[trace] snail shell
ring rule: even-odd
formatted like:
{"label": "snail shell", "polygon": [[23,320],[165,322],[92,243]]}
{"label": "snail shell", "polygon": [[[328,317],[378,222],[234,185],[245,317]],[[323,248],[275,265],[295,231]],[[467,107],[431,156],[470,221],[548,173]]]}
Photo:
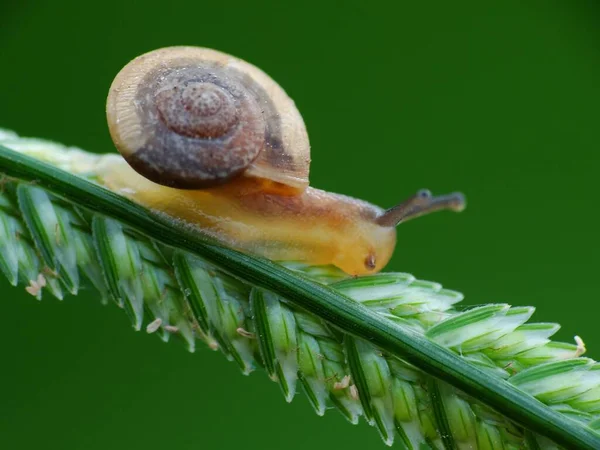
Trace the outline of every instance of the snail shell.
{"label": "snail shell", "polygon": [[219,185],[241,175],[260,179],[301,191],[308,185],[310,150],[307,133],[302,118],[295,105],[279,85],[258,68],[244,61],[214,50],[195,47],[170,47],[153,51],[137,57],[121,70],[112,84],[107,101],[107,118],[111,135],[119,152],[138,173],[156,183],[182,189],[200,189]]}

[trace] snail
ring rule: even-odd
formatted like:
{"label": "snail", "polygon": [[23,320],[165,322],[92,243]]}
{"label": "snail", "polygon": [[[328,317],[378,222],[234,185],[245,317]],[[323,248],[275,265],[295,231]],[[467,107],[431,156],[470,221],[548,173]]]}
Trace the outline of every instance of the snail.
{"label": "snail", "polygon": [[396,244],[396,225],[429,212],[443,209],[461,211],[466,203],[460,192],[436,197],[424,189],[398,205],[386,210],[361,200],[309,187],[310,145],[303,120],[294,103],[279,85],[258,68],[242,60],[214,50],[195,47],[168,47],[149,52],[134,59],[119,72],[112,84],[107,101],[107,119],[112,139],[123,158],[102,175],[102,183],[145,206],[197,227],[228,246],[275,260],[303,261],[314,265],[333,264],[351,276],[378,272],[389,262]]}

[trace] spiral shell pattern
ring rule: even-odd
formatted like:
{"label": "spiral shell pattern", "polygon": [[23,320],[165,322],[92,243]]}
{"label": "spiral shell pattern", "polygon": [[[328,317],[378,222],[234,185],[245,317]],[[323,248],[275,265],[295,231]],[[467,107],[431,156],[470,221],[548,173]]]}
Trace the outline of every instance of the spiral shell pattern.
{"label": "spiral shell pattern", "polygon": [[[135,59],[121,70],[111,87],[107,103],[107,117],[112,138],[121,154],[136,171],[155,183],[182,189],[198,189],[219,185],[245,172],[255,161],[254,170],[258,176],[275,180],[283,175],[293,181],[308,176],[308,141],[306,137],[305,157],[298,158],[287,151],[291,137],[298,143],[298,136],[306,135],[301,117],[285,93],[263,73],[243,61],[215,51],[191,47],[171,47],[150,52]],[[290,127],[289,105],[275,104],[282,98],[292,104],[291,117],[302,126],[299,134]],[[304,168],[305,174],[299,169],[298,160]]]}

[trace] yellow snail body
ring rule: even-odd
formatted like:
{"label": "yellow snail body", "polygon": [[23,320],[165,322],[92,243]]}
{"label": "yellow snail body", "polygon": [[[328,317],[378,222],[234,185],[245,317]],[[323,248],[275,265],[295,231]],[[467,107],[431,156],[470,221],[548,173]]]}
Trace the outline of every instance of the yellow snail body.
{"label": "yellow snail body", "polygon": [[194,47],[172,47],[156,50],[136,58],[122,69],[112,84],[107,101],[107,116],[110,132],[117,148],[127,162],[113,164],[100,177],[104,184],[143,205],[199,228],[229,246],[275,260],[292,260],[315,264],[332,264],[352,275],[378,272],[387,264],[395,248],[397,223],[437,209],[461,210],[464,206],[464,197],[457,193],[433,198],[428,191],[421,191],[398,206],[385,210],[360,200],[308,187],[310,148],[304,123],[293,102],[279,86],[259,69],[237,58],[212,50]]}

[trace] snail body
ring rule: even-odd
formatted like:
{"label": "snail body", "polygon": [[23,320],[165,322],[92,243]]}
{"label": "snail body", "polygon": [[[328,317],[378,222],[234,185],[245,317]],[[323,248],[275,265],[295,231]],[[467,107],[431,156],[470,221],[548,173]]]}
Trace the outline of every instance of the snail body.
{"label": "snail body", "polygon": [[115,162],[100,177],[102,183],[143,205],[195,226],[231,247],[277,260],[293,260],[316,264],[332,264],[352,275],[378,272],[391,258],[396,242],[396,224],[435,209],[462,209],[465,201],[460,193],[436,198],[424,190],[396,207],[386,210],[360,200],[308,187],[310,148],[304,123],[293,102],[280,87],[263,72],[246,62],[213,50],[193,47],[172,47],[153,51],[135,59],[122,69],[111,86],[107,103],[107,117],[112,138],[125,161]]}
{"label": "snail body", "polygon": [[244,183],[240,181],[210,189],[198,190],[180,190],[159,185],[142,177],[125,164],[120,164],[105,175],[103,182],[111,188],[125,193],[135,201],[155,210],[198,226],[205,232],[220,240],[226,245],[274,260],[305,261],[314,264],[334,264],[350,274],[359,274],[374,271],[384,266],[389,260],[395,246],[396,232],[394,227],[381,227],[374,224],[373,219],[382,213],[382,209],[358,200],[333,194],[309,187],[297,195],[266,194],[252,188],[244,192]]}

